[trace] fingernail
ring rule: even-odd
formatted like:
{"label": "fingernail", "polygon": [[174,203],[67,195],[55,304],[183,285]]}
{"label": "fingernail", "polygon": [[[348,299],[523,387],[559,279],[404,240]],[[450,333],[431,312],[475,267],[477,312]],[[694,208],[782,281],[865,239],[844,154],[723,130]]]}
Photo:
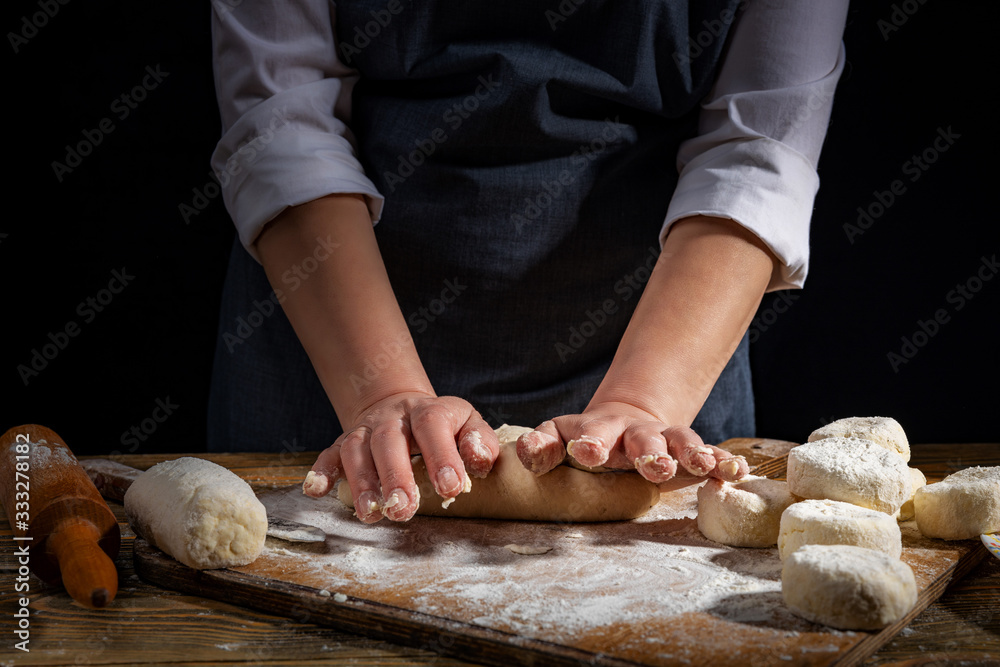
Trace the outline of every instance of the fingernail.
{"label": "fingernail", "polygon": [[374,515],[380,513],[380,506],[376,494],[371,491],[365,491],[359,497],[355,509],[355,513],[362,521],[366,521]]}
{"label": "fingernail", "polygon": [[454,469],[448,465],[439,470],[436,477],[437,485],[436,484],[439,495],[452,495],[460,491],[462,487],[462,482]]}
{"label": "fingernail", "polygon": [[405,517],[410,503],[409,495],[401,488],[397,488],[391,492],[385,503],[383,503],[381,511],[384,516],[394,519]]}
{"label": "fingernail", "polygon": [[467,446],[469,460],[467,464],[469,474],[483,479],[489,472],[490,458],[490,449],[483,443],[481,434],[477,431],[469,431],[463,439],[463,443]]}
{"label": "fingernail", "polygon": [[309,471],[302,485],[302,490],[304,494],[314,497],[319,497],[325,495],[329,488],[329,479],[325,474]]}
{"label": "fingernail", "polygon": [[718,466],[719,471],[730,481],[734,481],[740,478],[741,472],[741,462],[745,462],[744,457],[734,457],[725,460],[719,463]]}
{"label": "fingernail", "polygon": [[676,473],[676,463],[671,457],[660,455],[645,455],[635,460],[634,465],[646,479],[657,483],[666,481],[672,478]]}
{"label": "fingernail", "polygon": [[569,442],[566,447],[567,453],[581,463],[590,467],[601,465],[606,462],[608,456],[603,443],[600,439],[590,436],[584,435]]}

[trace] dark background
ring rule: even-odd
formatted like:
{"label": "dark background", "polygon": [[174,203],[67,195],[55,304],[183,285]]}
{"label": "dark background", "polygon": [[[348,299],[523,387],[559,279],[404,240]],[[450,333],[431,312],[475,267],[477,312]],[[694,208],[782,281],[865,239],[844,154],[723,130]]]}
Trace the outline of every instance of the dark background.
{"label": "dark background", "polygon": [[[0,429],[32,421],[55,428],[77,453],[203,451],[205,417],[219,297],[233,229],[209,171],[209,158],[221,131],[213,90],[208,3],[161,4],[41,0],[59,9],[33,34],[23,22],[42,10],[37,0],[5,6],[7,104],[7,210],[0,228],[0,263],[7,302],[0,366]],[[997,8],[989,2],[969,11],[943,2],[855,3],[845,36],[849,61],[840,85],[820,171],[822,182],[813,219],[811,271],[805,291],[766,296],[752,330],[759,435],[800,441],[821,424],[842,416],[879,414],[898,418],[914,442],[997,442],[998,302],[1000,279],[985,281],[961,308],[950,291],[968,282],[1000,249],[992,200],[996,168],[987,155],[995,148]],[[26,385],[17,370],[71,322],[80,328]],[[158,400],[177,407],[142,443],[122,444],[123,433],[152,416]],[[78,311],[78,305],[107,287],[115,269],[135,277],[99,312]],[[899,180],[894,200],[851,242],[843,225],[857,224],[859,206],[878,214],[878,194]],[[59,181],[51,163],[66,162],[66,147],[84,140],[86,132],[102,141]],[[133,109],[113,101],[142,83],[148,67],[166,74]],[[928,149],[934,160],[916,181],[905,163]],[[934,138],[950,129],[954,143],[935,156]],[[913,336],[943,308],[942,324],[926,327],[934,335]],[[185,221],[181,204],[199,211]],[[892,367],[890,352],[907,361]],[[903,337],[921,346],[904,349]]]}

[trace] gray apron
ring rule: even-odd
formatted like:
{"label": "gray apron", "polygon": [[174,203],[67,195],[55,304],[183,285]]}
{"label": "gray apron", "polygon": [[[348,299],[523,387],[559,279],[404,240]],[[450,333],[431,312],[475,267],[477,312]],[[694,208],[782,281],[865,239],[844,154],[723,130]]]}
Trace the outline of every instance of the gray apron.
{"label": "gray apron", "polygon": [[[676,156],[680,142],[696,133],[698,104],[713,84],[729,24],[722,20],[737,2],[672,2],[454,3],[375,0],[337,3],[337,30],[342,58],[362,74],[353,92],[352,125],[364,170],[387,199],[376,234],[389,277],[421,358],[438,394],[466,397],[494,427],[503,422],[532,425],[554,416],[582,411],[606,372],[659,253],[657,238],[677,179]],[[209,447],[219,452],[325,448],[340,432],[339,424],[307,358],[279,307],[264,315],[270,290],[262,269],[240,246],[234,246],[226,281],[210,403]],[[692,426],[709,443],[754,434],[753,401],[745,337]],[[256,309],[252,334],[234,344],[231,332]]]}

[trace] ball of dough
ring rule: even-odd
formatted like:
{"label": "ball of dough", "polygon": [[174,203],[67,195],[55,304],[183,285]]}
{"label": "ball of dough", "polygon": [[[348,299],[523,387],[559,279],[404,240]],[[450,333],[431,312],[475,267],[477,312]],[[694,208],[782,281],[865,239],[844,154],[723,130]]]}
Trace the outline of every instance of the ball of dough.
{"label": "ball of dough", "polygon": [[888,514],[843,502],[830,500],[805,500],[787,508],[781,516],[778,543],[779,557],[784,561],[799,548],[809,544],[830,545],[850,545],[868,548],[898,559],[902,552],[901,532],[896,520]]}
{"label": "ball of dough", "polygon": [[780,519],[783,511],[796,500],[789,491],[787,482],[752,476],[734,483],[711,479],[697,491],[698,502],[697,525],[703,535],[709,539],[726,545],[740,547],[770,547],[775,545],[778,538]]}
{"label": "ball of dough", "polygon": [[263,549],[267,530],[266,510],[248,484],[226,468],[205,460],[189,456],[155,465],[137,478],[126,492],[124,499],[125,511],[132,528],[148,542],[184,564],[196,569],[222,568],[249,564],[257,558]]}
{"label": "ball of dough", "polygon": [[791,493],[804,498],[838,500],[880,511],[894,516],[907,498],[911,488],[910,474],[906,464],[898,454],[887,450],[870,441],[853,438],[832,437],[795,447],[789,452],[787,462],[787,479]]}
{"label": "ball of dough", "polygon": [[907,437],[901,426],[895,419],[884,417],[850,417],[835,421],[816,430],[808,437],[808,443],[832,437],[850,437],[872,441],[884,448],[897,453],[907,462],[910,458],[910,451]]}
{"label": "ball of dough", "polygon": [[914,499],[915,516],[919,530],[924,536],[949,540],[967,539],[1000,531],[1000,466],[994,467],[972,467],[954,473],[940,482],[927,485],[917,490]]}
{"label": "ball of dough", "polygon": [[909,498],[903,504],[900,509],[897,519],[900,521],[906,521],[914,518],[915,514],[913,501],[916,491],[920,488],[926,485],[926,478],[923,473],[918,468],[909,468],[911,483],[911,490]]}
{"label": "ball of dough", "polygon": [[[434,516],[570,522],[592,522],[628,520],[641,516],[660,500],[659,488],[633,471],[600,473],[588,472],[563,464],[542,475],[537,475],[526,469],[517,457],[516,442],[520,435],[533,429],[505,425],[496,430],[500,444],[500,451],[492,470],[485,478],[476,480],[467,491],[443,505],[430,480],[422,456],[413,457],[413,474],[418,487],[420,501],[417,514]],[[345,479],[337,485],[337,498],[347,506],[353,508],[353,495]]]}
{"label": "ball of dough", "polygon": [[914,574],[909,566],[899,560],[873,550],[850,545],[806,545],[793,553],[784,563],[782,573],[782,592],[785,603],[796,614],[808,620],[844,630],[870,630],[882,628],[904,617],[917,601],[917,590]]}

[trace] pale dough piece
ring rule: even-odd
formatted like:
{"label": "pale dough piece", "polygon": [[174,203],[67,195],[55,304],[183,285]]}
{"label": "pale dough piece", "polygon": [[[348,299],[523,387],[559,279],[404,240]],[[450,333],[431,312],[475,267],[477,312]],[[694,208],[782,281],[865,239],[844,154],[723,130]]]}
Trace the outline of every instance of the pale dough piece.
{"label": "pale dough piece", "polygon": [[907,498],[911,488],[910,473],[903,459],[896,453],[885,449],[870,441],[853,438],[832,437],[798,446],[790,450],[787,461],[787,479],[791,493],[804,498],[838,500],[895,515]]}
{"label": "pale dough piece", "polygon": [[554,548],[550,546],[535,546],[529,545],[507,544],[505,548],[516,554],[523,555],[539,555],[547,553],[551,551]]}
{"label": "pale dough piece", "polygon": [[907,462],[910,458],[910,450],[907,437],[901,426],[895,419],[886,417],[850,417],[835,421],[816,430],[808,437],[808,443],[832,437],[850,437],[869,440],[888,450],[896,452]]}
{"label": "pale dough piece", "polygon": [[940,482],[927,485],[917,490],[914,499],[915,518],[920,532],[928,537],[950,540],[968,539],[1000,531],[1000,466],[992,467],[973,467],[958,471]]}
{"label": "pale dough piece", "polygon": [[911,481],[911,490],[909,498],[903,504],[900,509],[897,519],[900,521],[907,521],[913,519],[915,515],[914,505],[913,500],[917,490],[926,485],[926,477],[919,469],[911,467],[909,469]]}
{"label": "pale dough piece", "polygon": [[698,501],[697,525],[703,535],[709,539],[726,545],[740,547],[771,547],[777,543],[780,519],[783,511],[797,499],[789,492],[787,482],[751,476],[734,483],[711,479],[697,491]]}
{"label": "pale dough piece", "polygon": [[882,628],[904,617],[915,605],[917,598],[915,577],[910,567],[901,561],[873,550],[849,545],[806,545],[793,553],[784,563],[782,573],[782,591],[785,603],[796,614],[808,620],[844,630],[872,630]]}
{"label": "pale dough piece", "polygon": [[881,512],[838,501],[828,500],[806,500],[788,507],[781,516],[778,543],[779,557],[784,561],[799,548],[809,544],[830,545],[851,545],[872,549],[897,559],[901,557],[902,549],[901,531],[894,517]]}
{"label": "pale dough piece", "polygon": [[249,564],[257,558],[263,550],[267,528],[266,510],[248,484],[226,468],[205,460],[191,457],[183,457],[155,465],[137,478],[126,492],[124,499],[125,511],[132,528],[148,542],[182,563],[197,569],[222,568]]}
{"label": "pale dough piece", "polygon": [[[422,457],[413,457],[413,470],[421,498],[418,514],[436,516],[570,522],[590,522],[628,520],[644,515],[659,499],[659,487],[634,472],[593,473],[562,465],[543,475],[536,475],[523,466],[516,454],[516,439],[531,428],[504,425],[496,431],[500,442],[500,452],[492,470],[484,479],[476,479],[469,492],[460,494],[444,509],[430,481]],[[346,481],[342,481],[337,488],[338,500],[353,508],[352,493]]]}

